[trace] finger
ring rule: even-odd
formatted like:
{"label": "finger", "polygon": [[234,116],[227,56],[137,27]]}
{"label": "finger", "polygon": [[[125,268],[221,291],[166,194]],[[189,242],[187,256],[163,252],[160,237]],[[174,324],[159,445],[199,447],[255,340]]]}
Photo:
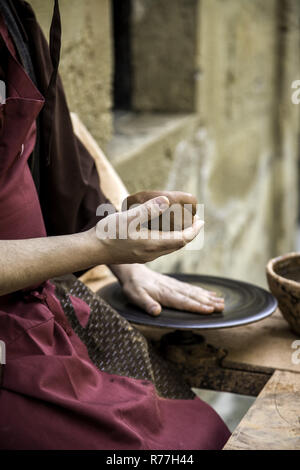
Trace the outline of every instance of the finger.
{"label": "finger", "polygon": [[203,303],[198,302],[178,292],[164,295],[163,304],[164,306],[179,309],[196,313],[201,313],[206,314],[213,313],[214,309],[213,305],[209,305],[203,302]]}
{"label": "finger", "polygon": [[183,293],[182,293],[185,297],[193,299],[195,301],[201,303],[199,304],[204,304],[214,308],[214,310],[217,306],[218,308],[222,306],[222,305],[215,302],[208,296],[204,294],[196,294],[192,292],[188,291],[187,291]]}
{"label": "finger", "polygon": [[160,314],[162,309],[160,304],[151,297],[144,289],[140,288],[134,289],[136,290],[128,289],[124,288],[124,291],[126,294],[134,304],[138,306],[146,312],[151,315],[156,316]]}
{"label": "finger", "polygon": [[219,294],[215,293],[217,292],[207,291],[209,295],[213,298],[218,299],[220,299],[224,301],[224,297],[223,297]]}
{"label": "finger", "polygon": [[219,311],[224,309],[224,299],[216,297],[209,295],[208,291],[206,291],[196,286],[189,286],[189,290],[185,289],[185,291],[188,295],[190,297],[197,301],[202,302],[204,301],[215,307],[215,309]]}
{"label": "finger", "polygon": [[[134,240],[136,239],[143,240],[143,250],[151,255],[152,252],[155,257],[160,256],[168,252],[170,253],[179,249],[183,247],[185,244],[182,239],[174,238],[174,232],[165,232],[143,228],[140,230],[136,230],[130,225],[129,232],[130,238]],[[136,224],[135,220],[132,224]]]}
{"label": "finger", "polygon": [[217,311],[222,311],[224,308],[224,299],[220,297],[216,296],[216,293],[205,289],[197,285],[189,284],[172,277],[162,275],[165,282],[167,286],[172,286],[173,289],[198,301],[204,301],[209,304],[213,305]]}
{"label": "finger", "polygon": [[211,298],[214,299],[224,299],[220,296],[215,292],[210,291],[202,288],[198,287],[200,289],[207,295]]}
{"label": "finger", "polygon": [[218,299],[220,298],[221,300],[222,297],[214,291],[211,291],[203,288],[199,286],[194,286],[197,287],[199,289],[200,289],[208,295],[213,298],[218,298]]}
{"label": "finger", "polygon": [[222,312],[225,308],[225,304],[223,303],[216,303],[214,306],[214,311],[217,312]]}
{"label": "finger", "polygon": [[197,236],[204,225],[204,221],[199,219],[193,222],[193,226],[181,231],[161,231],[155,230],[141,229],[144,235],[144,239],[155,240],[157,244],[156,247],[157,250],[165,251],[170,250],[170,252],[177,250],[183,247],[194,238]]}
{"label": "finger", "polygon": [[[165,232],[143,228],[141,230],[137,230],[136,225],[139,225],[141,220],[140,216],[135,220],[131,222],[135,225],[130,228],[130,237],[133,239],[141,239],[145,240],[145,251],[155,254],[155,258],[172,252],[184,247],[186,243],[196,237],[205,223],[199,219],[193,223],[193,227],[190,227],[182,231]],[[144,206],[149,203],[145,203]]]}
{"label": "finger", "polygon": [[180,292],[185,293],[187,288],[189,288],[195,290],[200,294],[201,293],[206,296],[212,299],[213,300],[223,300],[223,298],[218,296],[215,292],[205,289],[203,287],[196,285],[187,283],[171,277],[165,276],[166,280],[166,281],[169,285],[171,283],[174,287],[175,288],[179,290]]}
{"label": "finger", "polygon": [[193,292],[188,296],[190,297],[202,304],[203,303],[213,306],[214,310],[214,311],[219,312],[223,311],[225,307],[223,299],[219,300],[215,298],[213,298],[209,296],[204,296],[204,298],[203,299],[203,294],[199,294],[195,292]]}
{"label": "finger", "polygon": [[[224,301],[222,298],[221,300],[213,298],[209,296],[207,296],[206,299],[206,303],[214,307],[214,310],[219,312],[223,311],[225,307]],[[195,300],[200,302],[201,304],[203,301],[203,299],[199,296],[195,295],[191,295],[191,297]]]}
{"label": "finger", "polygon": [[[220,295],[215,292],[210,291],[203,289],[202,289],[205,294],[214,302],[219,303],[223,303],[224,305],[224,298],[220,296]],[[200,287],[197,288],[201,289]]]}
{"label": "finger", "polygon": [[151,234],[153,234],[153,238],[160,240],[162,243],[162,245],[165,240],[164,249],[173,249],[175,250],[182,247],[194,239],[200,232],[204,225],[204,221],[195,215],[193,225],[181,231],[159,232],[161,231],[149,231],[150,233],[149,235],[151,239]]}
{"label": "finger", "polygon": [[129,222],[137,218],[140,224],[142,224],[153,218],[157,217],[169,208],[169,201],[167,197],[163,196],[159,196],[148,201],[134,208],[127,211],[126,214]]}
{"label": "finger", "polygon": [[204,221],[202,220],[197,216],[195,216],[194,219],[193,225],[187,228],[182,231],[182,237],[185,243],[188,243],[192,241],[200,232],[204,225]]}
{"label": "finger", "polygon": [[224,310],[224,298],[215,297],[210,295],[210,291],[208,291],[198,286],[190,285],[184,282],[182,282],[172,278],[168,278],[168,283],[172,286],[173,292],[176,291],[180,293],[186,297],[190,298],[201,304],[204,304],[209,306],[213,306],[214,311],[220,312]]}
{"label": "finger", "polygon": [[201,303],[212,306],[213,305],[213,301],[210,297],[205,290],[202,289],[195,286],[192,286],[186,283],[181,282],[177,282],[172,286],[173,292],[177,292],[186,297],[194,300]]}

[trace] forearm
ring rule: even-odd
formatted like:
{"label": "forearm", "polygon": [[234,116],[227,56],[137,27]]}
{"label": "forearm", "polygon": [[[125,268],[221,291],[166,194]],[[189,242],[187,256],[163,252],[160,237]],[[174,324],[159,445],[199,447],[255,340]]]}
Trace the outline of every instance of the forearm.
{"label": "forearm", "polygon": [[4,295],[42,282],[52,277],[74,272],[107,262],[104,249],[93,230],[72,235],[40,238],[23,240],[0,240],[0,256],[1,260],[0,277],[0,295]]}

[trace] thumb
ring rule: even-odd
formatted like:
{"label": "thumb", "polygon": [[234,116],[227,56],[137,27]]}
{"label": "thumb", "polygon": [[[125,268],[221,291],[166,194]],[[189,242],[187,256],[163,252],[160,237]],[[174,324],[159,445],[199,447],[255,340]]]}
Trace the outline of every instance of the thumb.
{"label": "thumb", "polygon": [[136,290],[130,289],[126,289],[126,287],[125,286],[124,290],[126,294],[134,304],[138,306],[142,309],[149,314],[153,316],[156,316],[160,314],[162,309],[161,305],[150,296],[144,289],[140,288]]}
{"label": "thumb", "polygon": [[170,203],[168,198],[164,196],[161,196],[151,199],[143,204],[142,204],[135,208],[129,210],[127,213],[128,220],[129,222],[137,217],[138,217],[140,225],[141,224],[157,217],[169,208]]}

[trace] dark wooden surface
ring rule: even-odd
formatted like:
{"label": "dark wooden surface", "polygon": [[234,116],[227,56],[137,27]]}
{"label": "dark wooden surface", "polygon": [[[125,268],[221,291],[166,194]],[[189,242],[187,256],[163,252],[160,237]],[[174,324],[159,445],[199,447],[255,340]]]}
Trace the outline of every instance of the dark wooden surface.
{"label": "dark wooden surface", "polygon": [[238,393],[246,395],[257,396],[272,375],[274,369],[263,367],[246,367],[238,363],[226,363],[226,359],[228,352],[224,349],[213,346],[205,341],[197,341],[197,336],[195,336],[196,341],[185,344],[179,343],[175,344],[171,334],[167,334],[162,340],[153,343],[163,356],[169,361],[175,364],[180,371],[186,381],[193,387]]}
{"label": "dark wooden surface", "polygon": [[300,374],[284,371],[275,371],[273,375],[261,392],[249,410],[233,433],[231,437],[225,446],[224,450],[300,450]]}
{"label": "dark wooden surface", "polygon": [[174,344],[174,341],[168,341],[166,336],[162,339],[163,334],[172,333],[172,330],[152,329],[144,327],[139,327],[146,336],[153,341],[167,359],[176,364],[192,387],[203,388],[257,396],[256,400],[235,431],[224,449],[236,450],[247,449],[300,449],[300,364],[296,364],[292,356],[295,350],[292,346],[293,342],[300,339],[291,330],[278,309],[272,316],[260,322],[237,328],[211,330],[203,332],[204,341],[198,341],[188,344]]}

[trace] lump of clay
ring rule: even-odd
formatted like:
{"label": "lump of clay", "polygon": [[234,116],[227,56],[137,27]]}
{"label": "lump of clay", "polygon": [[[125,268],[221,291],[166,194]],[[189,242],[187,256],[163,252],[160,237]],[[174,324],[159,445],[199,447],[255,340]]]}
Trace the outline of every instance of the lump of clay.
{"label": "lump of clay", "polygon": [[170,231],[175,231],[184,229],[192,225],[197,208],[197,199],[192,195],[188,193],[177,191],[142,191],[126,197],[122,204],[122,211],[131,209],[135,206],[142,204],[149,200],[159,196],[163,196],[167,197],[170,203],[170,208],[168,209],[161,215],[148,221],[148,228],[153,230]]}

